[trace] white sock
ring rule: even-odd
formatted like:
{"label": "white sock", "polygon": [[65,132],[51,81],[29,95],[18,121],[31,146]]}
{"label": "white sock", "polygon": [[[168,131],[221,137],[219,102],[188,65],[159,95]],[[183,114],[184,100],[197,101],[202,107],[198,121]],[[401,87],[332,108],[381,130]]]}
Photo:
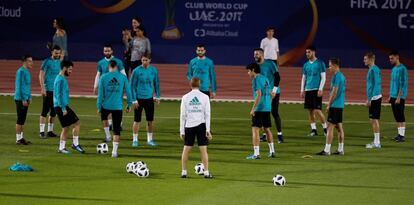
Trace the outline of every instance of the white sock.
{"label": "white sock", "polygon": [[138,141],[138,132],[137,134],[133,134],[133,141]]}
{"label": "white sock", "polygon": [[149,142],[153,140],[153,133],[148,133],[147,131],[147,142]]}
{"label": "white sock", "polygon": [[343,152],[344,150],[344,143],[338,143],[338,152]]}
{"label": "white sock", "polygon": [[374,143],[375,145],[379,145],[380,143],[380,133],[374,133]]}
{"label": "white sock", "polygon": [[255,156],[259,156],[260,154],[260,150],[259,146],[253,146],[254,150],[254,154]]}
{"label": "white sock", "polygon": [[316,127],[316,123],[310,123],[311,127],[312,130],[316,130],[317,128]]}
{"label": "white sock", "polygon": [[405,136],[405,127],[399,127],[398,130],[399,135],[404,136]]}
{"label": "white sock", "polygon": [[24,135],[22,131],[20,135],[21,135],[21,138],[24,138]]}
{"label": "white sock", "polygon": [[187,170],[182,170],[181,175],[187,175]]}
{"label": "white sock", "polygon": [[327,123],[325,122],[326,123],[322,123],[323,130],[324,129],[328,128],[327,127]]}
{"label": "white sock", "polygon": [[326,144],[324,150],[326,153],[330,153],[331,145],[332,144]]}
{"label": "white sock", "polygon": [[61,150],[65,149],[65,145],[66,141],[60,140],[59,149],[60,150]]}
{"label": "white sock", "polygon": [[73,145],[78,146],[79,144],[79,136],[73,136]]}
{"label": "white sock", "polygon": [[209,176],[210,175],[208,170],[205,170],[204,172],[204,176]]}
{"label": "white sock", "polygon": [[109,128],[110,127],[104,127],[104,131],[106,136],[106,139],[111,139],[111,134]]}
{"label": "white sock", "polygon": [[16,142],[21,139],[23,138],[21,134],[16,134]]}
{"label": "white sock", "polygon": [[119,142],[113,142],[113,147],[112,154],[116,154],[117,153],[118,145],[119,147]]}
{"label": "white sock", "polygon": [[282,135],[282,132],[278,132],[277,135]]}
{"label": "white sock", "polygon": [[112,119],[109,119],[108,122],[108,123],[110,127],[113,123]]}
{"label": "white sock", "polygon": [[268,143],[269,148],[269,152],[272,153],[274,153],[275,152],[274,147],[274,143],[272,142],[273,143]]}
{"label": "white sock", "polygon": [[54,127],[54,124],[53,123],[49,123],[48,126],[48,132],[52,132]]}
{"label": "white sock", "polygon": [[44,123],[40,123],[40,132],[44,132],[45,130],[45,124]]}

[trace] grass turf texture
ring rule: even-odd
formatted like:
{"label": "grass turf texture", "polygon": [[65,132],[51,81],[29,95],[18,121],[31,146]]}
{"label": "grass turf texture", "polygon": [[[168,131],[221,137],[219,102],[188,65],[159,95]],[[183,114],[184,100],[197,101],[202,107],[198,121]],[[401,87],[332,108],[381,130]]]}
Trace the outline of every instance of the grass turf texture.
{"label": "grass turf texture", "polygon": [[[390,107],[383,107],[382,118],[382,150],[368,150],[363,146],[373,140],[367,117],[367,109],[363,106],[347,106],[344,113],[345,143],[345,156],[317,156],[313,154],[323,149],[325,136],[306,137],[309,127],[303,105],[291,105],[281,104],[280,109],[286,143],[276,146],[277,157],[273,159],[266,158],[268,148],[266,143],[261,143],[262,160],[253,161],[244,160],[246,156],[252,152],[250,120],[249,113],[251,103],[212,103],[212,120],[213,140],[209,148],[210,170],[216,178],[212,180],[206,180],[194,174],[193,166],[200,161],[197,146],[193,150],[189,164],[189,179],[180,179],[180,156],[183,145],[178,136],[179,122],[179,102],[162,102],[156,108],[156,125],[154,138],[161,145],[157,148],[150,148],[145,144],[146,137],[144,123],[141,124],[139,148],[131,148],[133,113],[124,114],[124,129],[119,150],[120,158],[114,159],[108,154],[104,155],[96,154],[96,146],[105,137],[96,111],[94,99],[71,98],[71,106],[81,119],[80,142],[86,150],[86,154],[73,153],[69,155],[57,154],[58,139],[50,138],[42,141],[38,136],[38,122],[42,99],[36,97],[30,107],[24,134],[25,138],[34,142],[29,146],[15,146],[15,106],[11,97],[0,97],[0,204],[7,204],[147,204],[192,204],[208,202],[208,204],[273,204],[277,202],[284,204],[408,204],[414,200],[412,193],[414,189],[414,142],[411,137],[414,132],[412,115],[414,107],[407,107],[407,142],[400,144],[390,141],[396,133]],[[144,160],[150,168],[150,177],[145,179],[126,173],[125,167],[128,162]],[[16,173],[9,171],[8,167],[16,162],[32,165],[36,171],[29,173]],[[284,188],[273,187],[271,179],[277,173],[286,176],[287,184]],[[56,134],[60,131],[60,125],[56,120],[55,129]],[[313,158],[301,158],[305,155],[314,155]],[[331,151],[337,148],[336,139]],[[319,133],[322,134],[322,128],[318,125]],[[72,143],[69,139],[67,145]]]}

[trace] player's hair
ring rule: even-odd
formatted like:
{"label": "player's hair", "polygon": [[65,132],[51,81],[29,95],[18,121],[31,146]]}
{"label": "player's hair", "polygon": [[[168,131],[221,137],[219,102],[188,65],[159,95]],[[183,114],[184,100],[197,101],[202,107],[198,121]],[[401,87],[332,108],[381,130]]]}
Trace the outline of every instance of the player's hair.
{"label": "player's hair", "polygon": [[61,29],[65,30],[66,29],[64,19],[63,17],[57,17],[53,20],[56,20],[56,25]]}
{"label": "player's hair", "polygon": [[270,30],[275,30],[275,28],[271,26],[270,26],[266,28],[266,32]]}
{"label": "player's hair", "polygon": [[54,50],[61,50],[61,49],[58,45],[54,45],[52,48],[52,52]]}
{"label": "player's hair", "polygon": [[110,60],[109,65],[112,69],[113,68],[117,67],[117,62],[114,60]]}
{"label": "player's hair", "polygon": [[396,50],[394,50],[390,52],[389,55],[390,56],[399,56],[399,52]]}
{"label": "player's hair", "polygon": [[191,87],[195,88],[199,88],[200,86],[200,79],[196,77],[193,77],[191,80]]}
{"label": "player's hair", "polygon": [[146,52],[146,53],[143,54],[141,58],[145,57],[146,58],[151,59],[151,54],[150,54]]}
{"label": "player's hair", "polygon": [[113,49],[112,45],[108,43],[109,44],[104,44],[104,48],[107,47],[111,48],[112,49]]}
{"label": "player's hair", "polygon": [[329,62],[332,62],[330,63],[339,67],[340,65],[340,59],[338,58],[333,58],[329,59]]}
{"label": "player's hair", "polygon": [[365,56],[370,59],[375,59],[375,54],[372,52],[368,52],[363,56]]}
{"label": "player's hair", "polygon": [[27,60],[28,58],[32,58],[32,55],[28,54],[26,54],[21,57],[22,62],[28,61]]}
{"label": "player's hair", "polygon": [[205,48],[205,45],[203,44],[198,44],[197,43],[196,48]]}
{"label": "player's hair", "polygon": [[313,45],[311,45],[307,47],[306,50],[316,51],[316,47]]}
{"label": "player's hair", "polygon": [[136,20],[139,24],[142,24],[142,19],[140,17],[136,16],[132,18],[132,20]]}
{"label": "player's hair", "polygon": [[254,51],[258,51],[264,53],[264,50],[261,48],[255,48]]}
{"label": "player's hair", "polygon": [[[142,31],[144,36],[146,37],[146,33],[145,28],[141,25],[136,28],[141,31]],[[135,37],[137,32],[138,31],[135,31]]]}
{"label": "player's hair", "polygon": [[72,67],[73,67],[73,62],[69,60],[63,60],[61,63],[61,69]]}
{"label": "player's hair", "polygon": [[258,74],[261,72],[259,64],[255,63],[252,63],[246,66],[246,69],[254,72]]}

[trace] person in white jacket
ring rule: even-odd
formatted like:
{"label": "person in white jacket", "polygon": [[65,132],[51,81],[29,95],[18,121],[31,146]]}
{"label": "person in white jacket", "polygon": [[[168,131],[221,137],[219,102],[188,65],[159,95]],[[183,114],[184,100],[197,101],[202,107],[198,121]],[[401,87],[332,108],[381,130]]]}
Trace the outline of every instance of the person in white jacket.
{"label": "person in white jacket", "polygon": [[187,164],[190,152],[194,144],[196,138],[200,150],[201,158],[204,168],[204,178],[209,179],[213,178],[208,169],[208,158],[207,147],[209,142],[212,138],[210,131],[210,120],[211,116],[210,111],[210,104],[209,97],[203,93],[199,90],[200,84],[200,79],[195,77],[191,79],[190,83],[192,90],[188,93],[182,97],[181,103],[180,116],[180,137],[184,142],[184,146],[182,154],[182,167],[181,178],[187,178]]}

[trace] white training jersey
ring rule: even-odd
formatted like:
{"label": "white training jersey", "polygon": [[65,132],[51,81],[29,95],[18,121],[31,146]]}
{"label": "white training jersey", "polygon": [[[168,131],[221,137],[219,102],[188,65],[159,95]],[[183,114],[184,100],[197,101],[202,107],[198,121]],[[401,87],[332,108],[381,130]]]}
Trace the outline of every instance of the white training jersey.
{"label": "white training jersey", "polygon": [[277,60],[278,57],[277,54],[279,51],[279,47],[278,40],[275,38],[270,39],[266,37],[267,38],[262,39],[260,46],[264,51],[264,59]]}
{"label": "white training jersey", "polygon": [[194,89],[182,97],[181,103],[180,116],[180,135],[184,135],[185,133],[184,129],[187,128],[195,127],[203,123],[207,124],[206,125],[206,131],[210,132],[210,120],[211,116],[210,109],[210,101],[209,97],[205,94],[199,91],[199,89]]}

